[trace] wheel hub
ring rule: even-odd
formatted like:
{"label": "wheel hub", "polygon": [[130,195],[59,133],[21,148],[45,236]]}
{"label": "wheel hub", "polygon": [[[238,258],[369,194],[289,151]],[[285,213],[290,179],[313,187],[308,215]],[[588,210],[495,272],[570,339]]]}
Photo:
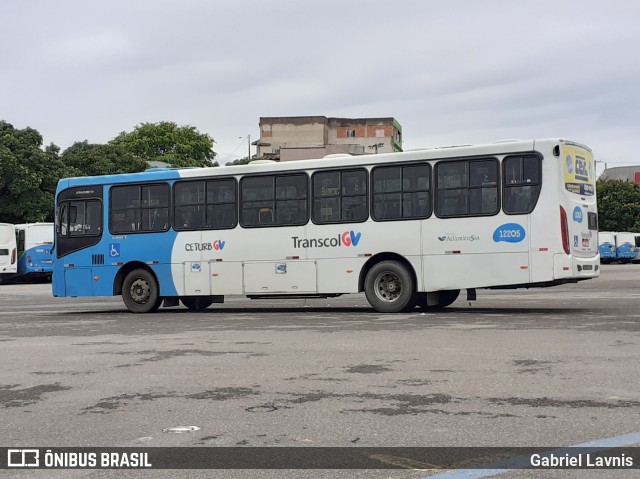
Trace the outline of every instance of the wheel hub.
{"label": "wheel hub", "polygon": [[149,284],[145,281],[141,279],[137,279],[137,280],[133,282],[130,289],[131,297],[135,302],[140,304],[145,303],[148,299],[150,295],[150,289]]}
{"label": "wheel hub", "polygon": [[400,279],[396,274],[390,272],[386,272],[381,274],[376,278],[375,287],[376,296],[381,300],[387,302],[393,302],[398,299],[402,292],[402,283]]}

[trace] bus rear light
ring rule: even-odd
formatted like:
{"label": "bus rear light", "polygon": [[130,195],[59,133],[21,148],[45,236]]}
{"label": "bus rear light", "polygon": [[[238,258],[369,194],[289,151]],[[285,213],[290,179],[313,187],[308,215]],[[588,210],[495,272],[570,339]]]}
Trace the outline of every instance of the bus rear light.
{"label": "bus rear light", "polygon": [[351,273],[354,271],[352,269],[348,269],[347,268],[346,273]]}
{"label": "bus rear light", "polygon": [[212,277],[217,277],[220,275],[218,273],[214,273],[213,272]]}
{"label": "bus rear light", "polygon": [[539,248],[539,251],[542,252],[548,252],[549,249],[547,248]]}
{"label": "bus rear light", "polygon": [[521,271],[522,270],[525,270],[529,268],[528,266],[520,266]]}
{"label": "bus rear light", "polygon": [[11,256],[11,263],[12,265],[16,263],[17,255],[17,249],[15,248],[13,248]]}
{"label": "bus rear light", "polygon": [[565,254],[570,255],[569,233],[567,216],[566,212],[562,206],[560,206],[561,231],[562,237],[562,241],[563,247]]}
{"label": "bus rear light", "polygon": [[563,271],[568,271],[571,269],[568,267],[563,267]]}

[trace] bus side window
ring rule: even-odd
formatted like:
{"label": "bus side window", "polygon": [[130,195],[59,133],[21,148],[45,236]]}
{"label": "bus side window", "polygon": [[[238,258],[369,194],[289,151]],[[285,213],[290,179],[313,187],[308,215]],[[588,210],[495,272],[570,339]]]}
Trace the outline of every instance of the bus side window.
{"label": "bus side window", "polygon": [[503,160],[503,175],[504,179],[503,190],[503,211],[507,214],[528,214],[532,212],[535,207],[539,196],[541,185],[541,161],[539,157],[534,155],[524,155],[522,156],[514,156],[508,157]]}

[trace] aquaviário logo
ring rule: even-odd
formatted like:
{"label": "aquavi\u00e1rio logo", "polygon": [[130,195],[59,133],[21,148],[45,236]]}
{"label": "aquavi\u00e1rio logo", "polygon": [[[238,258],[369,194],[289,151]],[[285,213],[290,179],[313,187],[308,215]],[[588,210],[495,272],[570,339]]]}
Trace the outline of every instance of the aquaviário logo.
{"label": "aquavi\u00e1rio logo", "polygon": [[293,241],[293,248],[314,248],[335,247],[339,247],[343,246],[348,247],[357,247],[360,242],[362,237],[362,233],[349,230],[335,236],[322,238],[301,238],[297,236],[291,237]]}
{"label": "aquavi\u00e1rio logo", "polygon": [[460,241],[469,242],[477,241],[481,238],[477,235],[471,234],[472,235],[450,234],[446,234],[444,235],[440,235],[437,237],[439,241],[443,242],[447,241],[448,242],[458,242]]}

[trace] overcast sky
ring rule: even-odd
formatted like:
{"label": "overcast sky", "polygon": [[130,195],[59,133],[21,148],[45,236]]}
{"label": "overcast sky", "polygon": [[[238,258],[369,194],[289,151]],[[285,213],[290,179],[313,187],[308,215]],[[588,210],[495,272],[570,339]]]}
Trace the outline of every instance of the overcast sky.
{"label": "overcast sky", "polygon": [[19,128],[30,126],[64,149],[77,141],[103,143],[143,122],[173,121],[181,125],[192,125],[216,139],[215,149],[222,163],[247,155],[246,136],[257,140],[259,116],[395,117],[403,127],[404,148],[487,142],[501,139],[555,137],[569,138],[591,146],[598,161],[606,161],[609,167],[640,163],[636,157],[640,138],[640,2],[635,1],[399,0],[111,0],[100,2],[81,0],[1,0],[0,5],[0,118]]}

